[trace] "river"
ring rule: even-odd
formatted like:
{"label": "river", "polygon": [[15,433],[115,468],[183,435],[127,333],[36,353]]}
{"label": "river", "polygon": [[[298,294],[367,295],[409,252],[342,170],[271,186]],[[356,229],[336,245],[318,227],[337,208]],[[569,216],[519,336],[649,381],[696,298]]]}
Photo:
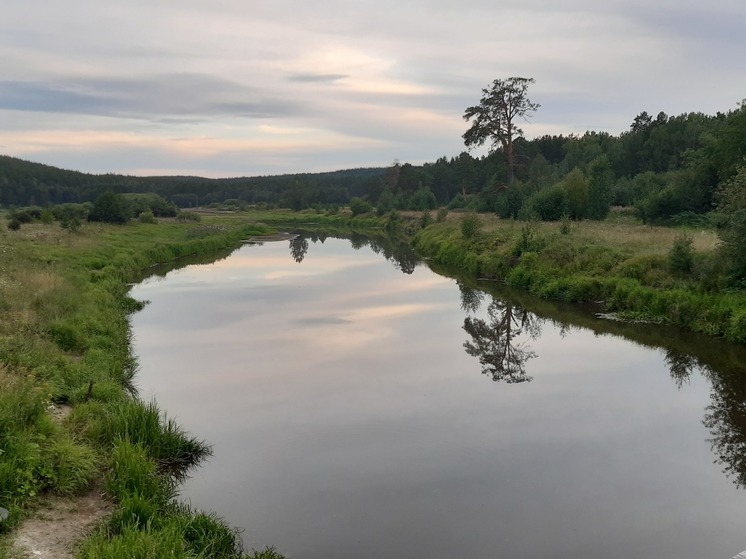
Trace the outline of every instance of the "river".
{"label": "river", "polygon": [[139,359],[138,385],[143,399],[153,399],[191,433],[214,444],[214,455],[183,486],[180,494],[198,508],[214,510],[242,531],[247,549],[274,545],[291,559],[456,558],[729,558],[746,549],[746,494],[741,487],[746,477],[746,356],[740,347],[647,325],[628,325],[594,318],[589,310],[557,305],[439,275],[402,248],[375,241],[306,235],[292,241],[248,244],[214,263],[189,266],[147,279],[133,288],[132,296],[150,303],[132,318],[135,352]]}

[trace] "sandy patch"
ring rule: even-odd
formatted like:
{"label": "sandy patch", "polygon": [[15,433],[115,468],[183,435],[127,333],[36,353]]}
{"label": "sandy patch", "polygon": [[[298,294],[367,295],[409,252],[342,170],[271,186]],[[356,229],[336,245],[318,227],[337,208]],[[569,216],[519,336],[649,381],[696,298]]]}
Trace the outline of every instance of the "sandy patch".
{"label": "sandy patch", "polygon": [[93,528],[99,520],[111,514],[113,507],[103,496],[99,490],[94,490],[84,496],[72,498],[51,497],[33,517],[23,522],[19,528],[11,535],[16,554],[10,554],[11,559],[73,559],[77,545]]}

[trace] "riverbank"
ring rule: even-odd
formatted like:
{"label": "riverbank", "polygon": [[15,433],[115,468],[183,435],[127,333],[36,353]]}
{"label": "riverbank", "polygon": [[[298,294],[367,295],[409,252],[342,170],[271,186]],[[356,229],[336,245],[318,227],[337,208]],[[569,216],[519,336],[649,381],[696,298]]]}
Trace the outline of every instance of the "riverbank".
{"label": "riverbank", "polygon": [[629,217],[617,216],[602,222],[593,221],[553,223],[507,221],[491,216],[464,215],[460,219],[431,224],[417,233],[412,242],[415,249],[436,264],[474,277],[499,281],[508,286],[523,289],[540,298],[582,303],[595,303],[598,312],[626,320],[667,324],[741,343],[746,342],[746,293],[728,287],[716,234],[711,231],[674,229],[641,225]]}
{"label": "riverbank", "polygon": [[[75,500],[97,491],[114,509],[79,549],[78,558],[131,557],[139,551],[150,556],[243,558],[239,537],[217,516],[188,509],[175,501],[178,481],[210,452],[209,444],[191,437],[156,407],[132,399],[138,366],[130,349],[129,315],[142,307],[128,296],[128,284],[160,270],[158,265],[202,257],[213,260],[252,236],[266,235],[282,227],[380,235],[401,235],[434,264],[476,278],[496,280],[546,299],[592,303],[598,312],[613,313],[625,319],[665,323],[741,342],[746,341],[746,293],[726,289],[717,261],[717,236],[712,232],[646,227],[622,218],[598,222],[562,223],[524,223],[454,212],[425,219],[418,213],[385,216],[256,211],[245,213],[202,213],[200,221],[182,222],[172,219],[121,226],[85,223],[75,232],[53,223],[24,224],[20,231],[8,231],[6,220],[0,215],[0,408],[0,506],[10,509],[10,518],[1,525],[0,558],[20,556],[9,536],[24,520],[44,515],[49,495]],[[673,248],[689,237],[683,254],[685,266],[672,264]],[[247,556],[269,559],[281,557],[272,549]],[[53,408],[71,410],[55,420]]]}
{"label": "riverbank", "polygon": [[[205,216],[199,222],[180,222],[172,219],[150,224],[133,222],[124,226],[85,223],[76,231],[61,228],[58,223],[28,223],[17,231],[9,231],[5,218],[0,219],[0,372],[0,505],[11,513],[1,525],[0,558],[48,555],[58,557],[73,556],[73,538],[42,541],[56,536],[52,525],[65,525],[67,512],[78,513],[96,499],[105,518],[77,548],[77,558],[107,558],[144,556],[245,558],[275,559],[281,556],[271,549],[244,554],[238,534],[213,513],[199,512],[177,502],[178,482],[210,453],[210,445],[189,435],[154,404],[143,403],[135,397],[137,363],[130,349],[129,315],[143,306],[128,296],[128,283],[138,280],[159,264],[200,255],[212,255],[238,245],[241,239],[270,232],[269,228],[248,220],[245,216]],[[34,531],[35,539],[22,538],[24,522],[45,520],[47,528]]]}

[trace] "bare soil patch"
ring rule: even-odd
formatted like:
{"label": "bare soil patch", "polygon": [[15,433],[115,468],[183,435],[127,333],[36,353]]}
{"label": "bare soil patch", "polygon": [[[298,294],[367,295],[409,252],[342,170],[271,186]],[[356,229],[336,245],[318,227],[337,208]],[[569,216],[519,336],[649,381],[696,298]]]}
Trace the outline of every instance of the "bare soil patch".
{"label": "bare soil patch", "polygon": [[72,498],[50,497],[34,515],[35,516],[24,521],[12,535],[14,550],[9,556],[13,559],[73,559],[77,545],[94,527],[99,520],[111,514],[113,505],[105,499],[101,491],[96,489],[83,496]]}

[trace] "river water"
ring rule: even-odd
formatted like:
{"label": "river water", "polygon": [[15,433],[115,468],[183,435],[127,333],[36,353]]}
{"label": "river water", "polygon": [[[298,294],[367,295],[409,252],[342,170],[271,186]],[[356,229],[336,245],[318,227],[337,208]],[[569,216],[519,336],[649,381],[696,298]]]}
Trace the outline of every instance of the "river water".
{"label": "river water", "polygon": [[375,241],[302,236],[292,241],[246,245],[217,262],[184,267],[135,285],[131,294],[150,303],[132,318],[141,397],[155,400],[189,432],[214,444],[214,455],[182,487],[182,496],[198,508],[214,510],[242,530],[247,549],[274,545],[291,559],[456,558],[729,558],[746,549],[746,434],[746,359],[742,348],[654,327],[597,320],[587,311],[502,293],[437,274],[407,251]]}

